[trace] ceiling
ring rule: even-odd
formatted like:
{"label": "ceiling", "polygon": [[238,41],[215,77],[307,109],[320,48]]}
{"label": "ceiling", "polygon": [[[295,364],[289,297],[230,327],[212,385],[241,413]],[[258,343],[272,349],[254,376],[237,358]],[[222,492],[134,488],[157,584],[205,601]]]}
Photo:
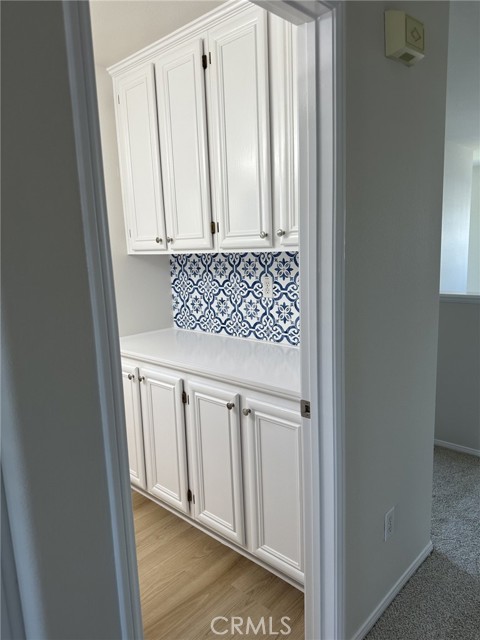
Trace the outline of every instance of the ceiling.
{"label": "ceiling", "polygon": [[93,42],[95,59],[96,64],[107,67],[119,61],[217,7],[223,1],[201,0],[90,0]]}

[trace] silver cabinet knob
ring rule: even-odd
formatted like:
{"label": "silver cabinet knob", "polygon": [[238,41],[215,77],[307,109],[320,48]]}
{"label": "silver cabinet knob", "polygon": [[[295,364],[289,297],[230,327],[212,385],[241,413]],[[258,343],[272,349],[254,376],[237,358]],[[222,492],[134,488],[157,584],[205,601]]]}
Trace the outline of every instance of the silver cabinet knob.
{"label": "silver cabinet knob", "polygon": [[251,412],[251,409],[247,408],[244,408],[242,411],[242,412],[244,416],[248,416]]}
{"label": "silver cabinet knob", "polygon": [[163,239],[159,237],[156,237],[155,241],[157,242],[155,243],[163,243]]}
{"label": "silver cabinet knob", "polygon": [[171,237],[167,237],[167,243],[173,243],[173,238]]}
{"label": "silver cabinet knob", "polygon": [[264,231],[261,231],[259,235],[261,239],[263,239],[267,237],[268,235],[268,233]]}
{"label": "silver cabinet knob", "polygon": [[285,230],[281,229],[278,229],[276,233],[277,236],[280,237],[284,236],[286,234]]}
{"label": "silver cabinet knob", "polygon": [[138,380],[140,381],[138,382],[143,382],[145,381],[145,377],[143,376],[139,376]]}
{"label": "silver cabinet knob", "polygon": [[236,405],[232,402],[228,402],[226,405],[226,407],[228,410],[232,410],[235,406]]}
{"label": "silver cabinet knob", "polygon": [[128,374],[128,379],[130,380],[134,380],[135,378],[136,377],[132,374]]}

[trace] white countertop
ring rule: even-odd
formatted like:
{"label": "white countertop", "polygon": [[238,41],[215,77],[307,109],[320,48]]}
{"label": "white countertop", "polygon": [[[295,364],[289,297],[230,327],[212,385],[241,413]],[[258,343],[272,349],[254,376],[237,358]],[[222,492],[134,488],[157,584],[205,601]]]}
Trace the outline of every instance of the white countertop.
{"label": "white countertop", "polygon": [[227,383],[234,383],[253,388],[257,388],[293,398],[300,398],[300,352],[298,348],[266,342],[256,341],[178,329],[165,329],[120,338],[120,345],[122,356],[162,365],[200,375],[217,378]]}

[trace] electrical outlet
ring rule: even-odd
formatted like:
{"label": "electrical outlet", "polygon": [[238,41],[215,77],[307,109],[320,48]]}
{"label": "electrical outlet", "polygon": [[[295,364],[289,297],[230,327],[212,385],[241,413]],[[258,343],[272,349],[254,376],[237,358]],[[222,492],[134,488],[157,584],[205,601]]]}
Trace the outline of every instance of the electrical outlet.
{"label": "electrical outlet", "polygon": [[273,282],[272,277],[268,275],[264,275],[261,280],[262,280],[263,290],[263,297],[266,298],[273,298]]}
{"label": "electrical outlet", "polygon": [[386,541],[393,535],[394,531],[395,522],[394,518],[395,512],[395,507],[393,507],[385,514],[384,525],[384,541]]}

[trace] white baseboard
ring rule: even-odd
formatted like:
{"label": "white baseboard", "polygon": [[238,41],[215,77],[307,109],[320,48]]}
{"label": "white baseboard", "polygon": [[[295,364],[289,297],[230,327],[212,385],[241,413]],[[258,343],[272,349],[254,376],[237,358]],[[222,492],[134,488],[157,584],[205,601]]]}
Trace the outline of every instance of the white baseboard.
{"label": "white baseboard", "polygon": [[475,456],[480,457],[480,450],[472,448],[459,445],[438,439],[434,439],[434,445],[444,448],[450,449],[458,452]]}
{"label": "white baseboard", "polygon": [[431,540],[424,549],[411,564],[366,620],[352,637],[352,640],[362,640],[372,628],[384,612],[404,586],[434,549]]}

